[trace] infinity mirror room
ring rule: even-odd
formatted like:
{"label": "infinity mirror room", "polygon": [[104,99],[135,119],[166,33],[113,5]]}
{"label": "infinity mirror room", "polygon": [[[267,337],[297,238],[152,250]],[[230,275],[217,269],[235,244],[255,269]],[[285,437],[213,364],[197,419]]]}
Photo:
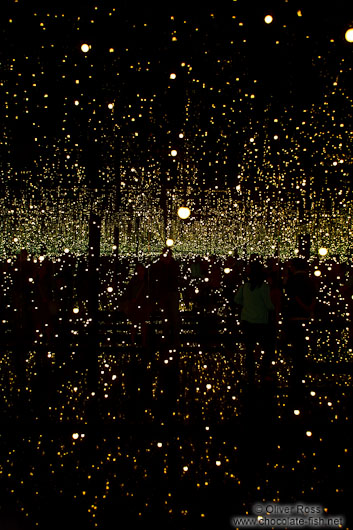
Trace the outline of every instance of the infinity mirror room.
{"label": "infinity mirror room", "polygon": [[122,0],[110,7],[100,1],[62,7],[34,7],[24,0],[3,0],[0,9],[0,353],[0,481],[0,530],[118,529],[227,530],[261,526],[269,528],[350,528],[352,487],[353,245],[353,3],[348,0],[325,5],[313,0],[222,0],[218,2],[166,2],[162,4]]}

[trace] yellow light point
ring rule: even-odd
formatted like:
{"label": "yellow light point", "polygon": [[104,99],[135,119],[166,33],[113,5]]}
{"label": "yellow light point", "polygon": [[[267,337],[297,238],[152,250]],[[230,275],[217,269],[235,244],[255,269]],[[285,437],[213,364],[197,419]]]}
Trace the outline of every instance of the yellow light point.
{"label": "yellow light point", "polygon": [[184,138],[184,134],[182,133],[180,133],[179,136],[180,139]]}
{"label": "yellow light point", "polygon": [[78,312],[79,314],[79,308],[75,307],[74,309],[73,307],[73,313],[77,314]]}
{"label": "yellow light point", "polygon": [[273,21],[273,17],[270,15],[266,15],[264,19],[265,23],[267,24],[271,24]]}
{"label": "yellow light point", "polygon": [[172,80],[176,79],[176,74],[175,73],[171,73],[170,75],[170,79],[174,79]]}
{"label": "yellow light point", "polygon": [[320,270],[316,270],[315,269],[314,274],[316,277],[320,277],[321,275],[321,271]]}
{"label": "yellow light point", "polygon": [[345,38],[347,42],[352,43],[353,43],[353,28],[349,28],[346,32],[345,34]]}
{"label": "yellow light point", "polygon": [[187,207],[180,207],[178,210],[177,215],[178,213],[179,218],[183,219],[187,219],[190,216],[191,212],[189,208]]}
{"label": "yellow light point", "polygon": [[66,254],[70,252],[68,248],[65,248],[64,250],[64,254],[65,252]]}
{"label": "yellow light point", "polygon": [[109,51],[110,53],[114,53],[114,48],[110,48]]}
{"label": "yellow light point", "polygon": [[171,156],[175,157],[176,155],[177,157],[177,150],[173,149],[175,150],[171,150]]}
{"label": "yellow light point", "polygon": [[318,252],[319,252],[319,255],[322,256],[326,256],[328,252],[327,248],[323,247],[321,247]]}
{"label": "yellow light point", "polygon": [[90,49],[90,45],[89,45],[85,43],[81,45],[81,50],[83,53],[87,53]]}
{"label": "yellow light point", "polygon": [[231,271],[231,269],[229,268],[225,268],[224,271],[225,274],[229,274]]}
{"label": "yellow light point", "polygon": [[221,461],[216,461],[216,465],[217,467],[221,466]]}
{"label": "yellow light point", "polygon": [[300,10],[297,11],[297,16],[300,17],[302,17],[302,11]]}
{"label": "yellow light point", "polygon": [[73,439],[76,440],[79,438],[79,434],[77,433],[73,433],[72,436]]}
{"label": "yellow light point", "polygon": [[170,238],[169,237],[166,241],[166,246],[168,247],[172,247],[174,244],[174,240]]}
{"label": "yellow light point", "polygon": [[114,108],[114,104],[113,103],[109,103],[108,106],[109,109],[113,109]]}
{"label": "yellow light point", "polygon": [[109,293],[113,292],[113,287],[108,287],[107,290]]}
{"label": "yellow light point", "polygon": [[312,436],[312,432],[310,431],[306,431],[306,435],[307,437],[311,437]]}
{"label": "yellow light point", "polygon": [[187,472],[188,470],[188,466],[184,466],[183,469],[184,472]]}
{"label": "yellow light point", "polygon": [[294,409],[294,414],[297,415],[301,414],[300,413],[300,410],[296,409],[295,411]]}

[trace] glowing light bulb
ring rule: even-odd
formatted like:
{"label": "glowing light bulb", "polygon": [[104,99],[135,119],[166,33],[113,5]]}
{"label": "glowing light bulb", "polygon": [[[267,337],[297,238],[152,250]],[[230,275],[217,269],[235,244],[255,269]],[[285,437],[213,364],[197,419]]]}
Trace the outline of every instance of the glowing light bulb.
{"label": "glowing light bulb", "polygon": [[177,157],[177,150],[173,149],[175,150],[171,150],[171,156],[175,157],[176,155]]}
{"label": "glowing light bulb", "polygon": [[312,436],[312,432],[310,431],[306,431],[306,435],[307,437],[311,437]]}
{"label": "glowing light bulb", "polygon": [[182,219],[186,219],[190,216],[191,212],[189,208],[187,207],[180,207],[177,212],[178,216]]}
{"label": "glowing light bulb", "polygon": [[171,73],[170,75],[170,79],[176,79],[176,74],[175,73]]}
{"label": "glowing light bulb", "polygon": [[264,19],[265,23],[267,24],[271,24],[273,21],[273,17],[270,15],[266,15]]}
{"label": "glowing light bulb", "polygon": [[231,271],[231,269],[229,268],[225,268],[224,271],[225,274],[229,274]]}
{"label": "glowing light bulb", "polygon": [[90,49],[90,45],[89,45],[85,43],[81,45],[81,50],[83,53],[87,53]]}
{"label": "glowing light bulb", "polygon": [[320,277],[321,275],[321,271],[320,270],[316,270],[315,269],[314,274],[316,277]]}
{"label": "glowing light bulb", "polygon": [[349,28],[346,32],[345,34],[345,38],[347,42],[352,43],[353,43],[353,28]]}
{"label": "glowing light bulb", "polygon": [[73,313],[77,314],[78,312],[79,314],[79,308],[75,307],[74,309],[73,307]]}
{"label": "glowing light bulb", "polygon": [[172,247],[174,244],[174,240],[170,238],[169,237],[166,241],[166,246],[168,247]]}
{"label": "glowing light bulb", "polygon": [[113,292],[113,287],[108,287],[107,290],[109,293]]}
{"label": "glowing light bulb", "polygon": [[327,248],[323,247],[321,247],[318,252],[319,252],[319,255],[322,256],[326,256],[328,252]]}
{"label": "glowing light bulb", "polygon": [[72,436],[73,439],[76,440],[79,438],[79,434],[77,433],[73,433]]}

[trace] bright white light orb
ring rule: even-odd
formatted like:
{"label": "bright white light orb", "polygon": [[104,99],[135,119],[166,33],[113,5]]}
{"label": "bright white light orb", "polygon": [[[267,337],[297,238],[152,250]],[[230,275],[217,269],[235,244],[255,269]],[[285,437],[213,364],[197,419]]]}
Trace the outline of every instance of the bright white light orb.
{"label": "bright white light orb", "polygon": [[170,75],[170,79],[176,79],[176,74],[175,73],[171,73]]}
{"label": "bright white light orb", "polygon": [[113,292],[113,287],[108,287],[107,290],[109,293]]}
{"label": "bright white light orb", "polygon": [[87,53],[90,49],[90,45],[89,45],[85,43],[81,45],[81,50],[83,53]]}
{"label": "bright white light orb", "polygon": [[264,19],[265,23],[267,24],[271,24],[273,21],[273,17],[270,15],[266,15]]}
{"label": "bright white light orb", "polygon": [[306,435],[307,437],[311,437],[312,436],[312,432],[310,431],[306,431]]}
{"label": "bright white light orb", "polygon": [[64,254],[65,252],[66,254],[70,252],[68,248],[65,248],[64,250]]}
{"label": "bright white light orb", "polygon": [[78,312],[79,314],[79,308],[75,307],[74,309],[73,307],[73,313],[77,314]]}
{"label": "bright white light orb", "polygon": [[177,212],[178,216],[182,219],[186,219],[190,216],[191,212],[189,208],[187,207],[180,207]]}
{"label": "bright white light orb", "polygon": [[319,250],[319,255],[322,256],[326,256],[328,252],[327,248],[323,247],[322,246]]}
{"label": "bright white light orb", "polygon": [[224,271],[225,274],[229,274],[231,271],[231,269],[229,268],[225,268]]}
{"label": "bright white light orb", "polygon": [[321,271],[320,270],[316,270],[315,269],[314,274],[316,277],[320,277],[321,275]]}
{"label": "bright white light orb", "polygon": [[73,439],[76,440],[79,438],[79,433],[73,433],[72,436]]}
{"label": "bright white light orb", "polygon": [[177,150],[173,149],[175,150],[171,150],[171,156],[175,157],[176,155],[177,157]]}
{"label": "bright white light orb", "polygon": [[184,134],[183,133],[179,133],[179,137],[180,139],[184,138]]}
{"label": "bright white light orb", "polygon": [[346,32],[345,34],[345,38],[347,42],[353,43],[353,28],[349,28]]}
{"label": "bright white light orb", "polygon": [[174,240],[170,238],[169,237],[166,241],[166,246],[168,247],[172,247],[174,244]]}

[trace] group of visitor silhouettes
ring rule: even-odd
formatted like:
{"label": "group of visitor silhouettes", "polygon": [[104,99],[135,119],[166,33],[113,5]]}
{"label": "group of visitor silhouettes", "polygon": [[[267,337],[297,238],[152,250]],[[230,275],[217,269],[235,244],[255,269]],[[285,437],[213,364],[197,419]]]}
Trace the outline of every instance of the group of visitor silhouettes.
{"label": "group of visitor silhouettes", "polygon": [[[240,308],[240,319],[245,350],[245,362],[248,382],[251,386],[255,381],[255,353],[259,348],[262,353],[261,368],[261,379],[272,381],[272,361],[275,361],[275,352],[278,321],[283,312],[286,341],[293,362],[292,379],[295,385],[299,384],[304,377],[305,359],[308,347],[308,323],[313,318],[316,296],[315,283],[309,276],[305,259],[295,258],[289,261],[286,279],[279,278],[279,271],[271,270],[266,271],[260,260],[254,258],[246,267],[244,281],[233,295],[233,303]],[[132,322],[132,339],[134,343],[137,327],[141,323],[142,343],[146,346],[147,336],[147,322],[151,317],[155,308],[159,306],[162,316],[164,338],[167,345],[175,346],[179,344],[180,323],[179,310],[179,267],[172,255],[171,249],[165,249],[158,260],[146,269],[141,263],[137,264],[135,273],[129,283],[120,303],[120,308]],[[219,287],[221,279],[220,268],[211,266],[210,275],[205,277],[209,286]],[[197,260],[189,270],[195,274],[202,275],[201,261]]]}
{"label": "group of visitor silhouettes", "polygon": [[[307,261],[299,257],[288,260],[284,265],[274,258],[268,260],[264,265],[258,256],[252,256],[249,261],[241,260],[235,255],[222,259],[212,256],[185,257],[181,261],[174,259],[171,248],[165,248],[157,259],[150,263],[135,262],[135,271],[131,274],[131,262],[124,258],[116,260],[112,271],[114,290],[120,282],[120,292],[115,309],[116,314],[131,325],[130,343],[141,341],[143,347],[150,347],[151,324],[157,320],[162,323],[161,343],[167,348],[177,349],[182,342],[180,306],[182,302],[184,310],[196,309],[201,318],[206,318],[206,327],[217,326],[217,320],[207,320],[206,316],[213,314],[223,307],[241,327],[240,339],[244,346],[247,380],[250,385],[255,381],[255,361],[260,363],[261,380],[271,380],[278,351],[278,337],[279,323],[284,340],[280,344],[281,349],[285,348],[292,360],[292,382],[299,385],[305,374],[305,360],[310,340],[308,326],[315,313],[318,290],[317,278],[310,275]],[[63,255],[59,261],[46,258],[34,261],[24,249],[13,262],[7,261],[2,263],[3,302],[1,311],[3,322],[7,319],[19,344],[18,351],[25,345],[26,338],[31,341],[34,331],[49,342],[59,325],[69,328],[75,316],[72,311],[75,304],[80,316],[84,314],[90,286],[86,262],[71,255]],[[339,287],[348,304],[348,310],[352,305],[353,285],[347,282]],[[100,270],[101,284],[104,284],[104,270],[109,268],[107,259],[101,259]],[[339,273],[333,271],[332,287]],[[350,324],[350,339],[353,334]]]}

